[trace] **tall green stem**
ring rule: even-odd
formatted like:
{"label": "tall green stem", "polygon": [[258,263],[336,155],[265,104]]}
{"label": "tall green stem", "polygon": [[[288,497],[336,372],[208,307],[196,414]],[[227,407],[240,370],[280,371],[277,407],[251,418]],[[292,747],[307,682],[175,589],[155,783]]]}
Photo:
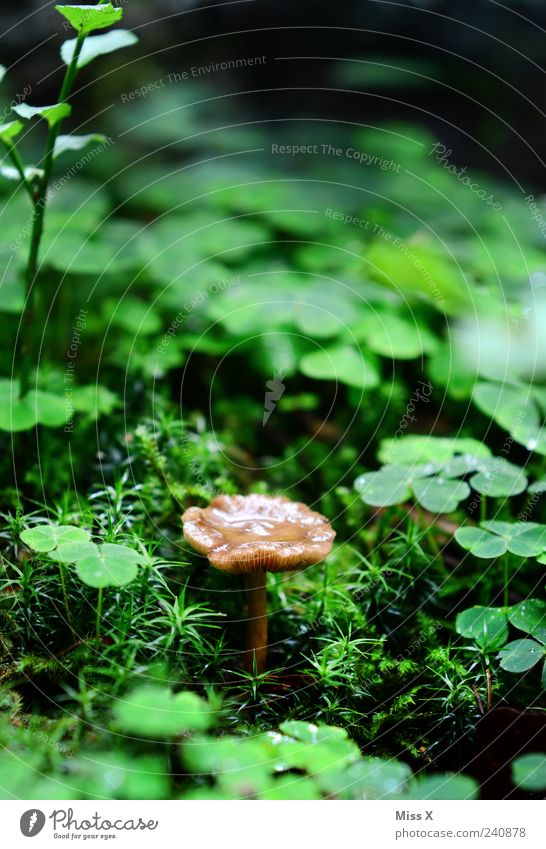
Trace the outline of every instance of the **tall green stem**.
{"label": "tall green stem", "polygon": [[[53,165],[55,144],[61,128],[62,120],[49,126],[43,165],[43,172],[34,201],[34,207],[30,246],[25,279],[25,303],[18,338],[18,355],[20,386],[20,397],[24,396],[29,389],[33,355],[32,343],[34,314],[39,253],[44,227],[44,220],[49,184]],[[83,44],[86,36],[79,33],[71,61],[66,71],[59,98],[59,103],[65,102],[71,93],[77,71],[78,62]]]}
{"label": "tall green stem", "polygon": [[96,625],[96,639],[99,640],[100,638],[101,623],[102,613],[103,593],[103,589],[101,586],[98,590],[97,604]]}
{"label": "tall green stem", "polygon": [[503,604],[505,608],[508,607],[509,601],[509,556],[506,552],[503,557]]}
{"label": "tall green stem", "polygon": [[69,608],[68,599],[65,582],[65,569],[63,564],[59,562],[59,568],[60,578],[64,602],[67,618],[68,623],[73,636],[74,636],[74,630],[72,622]]}

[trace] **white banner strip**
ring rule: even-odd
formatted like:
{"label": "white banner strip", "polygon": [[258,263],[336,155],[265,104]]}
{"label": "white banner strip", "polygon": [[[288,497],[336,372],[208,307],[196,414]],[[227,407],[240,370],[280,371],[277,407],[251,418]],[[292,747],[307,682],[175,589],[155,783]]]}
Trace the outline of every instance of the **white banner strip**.
{"label": "white banner strip", "polygon": [[238,849],[337,849],[341,847],[361,847],[365,849],[389,849],[396,847],[467,849],[478,847],[522,847],[526,849],[542,849],[546,846],[544,801],[472,801],[408,802],[374,801],[274,802],[252,801],[228,802],[171,801],[37,802],[36,806],[24,801],[1,802],[2,828],[2,846],[11,849],[28,845],[31,839],[36,838],[35,848],[69,845],[96,845],[159,847],[166,849],[186,847],[228,847],[236,843]]}

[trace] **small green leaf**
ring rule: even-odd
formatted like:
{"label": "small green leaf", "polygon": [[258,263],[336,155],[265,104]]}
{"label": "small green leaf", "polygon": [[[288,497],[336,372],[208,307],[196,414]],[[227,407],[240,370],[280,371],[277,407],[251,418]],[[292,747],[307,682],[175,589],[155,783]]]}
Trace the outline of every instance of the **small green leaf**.
{"label": "small green leaf", "polygon": [[94,543],[87,541],[79,542],[63,542],[54,550],[49,553],[49,557],[57,562],[66,563],[74,563],[85,558],[95,556],[97,547]]}
{"label": "small green leaf", "polygon": [[135,689],[119,702],[116,711],[117,722],[123,732],[153,739],[163,740],[188,731],[204,731],[210,728],[214,720],[214,714],[208,704],[196,694],[189,692],[172,693],[164,687],[147,684]]}
{"label": "small green leaf", "polygon": [[500,662],[501,667],[507,671],[518,673],[526,671],[530,669],[538,663],[540,659],[544,657],[545,650],[543,646],[533,640],[525,639],[519,639],[511,642],[502,649],[499,654]]}
{"label": "small green leaf", "polygon": [[10,143],[12,139],[18,135],[22,130],[24,125],[19,120],[14,120],[0,125],[0,140],[6,143]]}
{"label": "small green leaf", "polygon": [[324,349],[307,354],[300,360],[300,371],[308,377],[325,380],[331,380],[361,389],[376,387],[379,383],[379,373],[374,363],[363,355],[361,351],[349,346],[338,346]]}
{"label": "small green leaf", "polygon": [[455,537],[460,545],[477,557],[490,559],[500,556],[506,552],[508,545],[506,540],[502,537],[492,534],[485,530],[474,527],[461,527],[456,530]]}
{"label": "small green leaf", "polygon": [[88,414],[94,420],[98,419],[100,415],[109,415],[119,404],[119,397],[109,389],[99,384],[92,384],[85,386],[81,386],[74,388],[71,399],[74,410],[80,412]]}
{"label": "small green leaf", "polygon": [[434,477],[416,480],[412,484],[413,491],[419,503],[427,510],[438,513],[449,513],[455,511],[463,500],[467,498],[470,493],[470,489],[467,482],[447,479],[438,476]]}
{"label": "small green leaf", "polygon": [[34,527],[27,529],[21,533],[21,538],[23,542],[35,551],[43,553],[49,552],[61,545],[69,543],[80,543],[89,541],[90,535],[86,530],[72,526],[53,524],[47,524]]}
{"label": "small green leaf", "polygon": [[546,645],[546,602],[536,599],[527,599],[511,608],[509,612],[509,621],[517,628],[524,631],[534,637],[542,643]]}
{"label": "small green leaf", "polygon": [[452,773],[445,773],[417,778],[411,785],[410,793],[405,798],[424,801],[435,800],[463,800],[476,799],[478,795],[478,784],[472,777]]}
{"label": "small green leaf", "polygon": [[530,753],[519,757],[512,762],[512,778],[515,785],[531,792],[546,790],[546,755],[539,753]]}
{"label": "small green leaf", "polygon": [[60,103],[49,106],[31,107],[24,102],[13,107],[13,111],[23,118],[30,119],[37,116],[46,120],[50,127],[57,124],[71,113],[71,108],[69,104],[65,103]]}
{"label": "small green leaf", "polygon": [[381,507],[391,506],[405,502],[410,498],[411,494],[406,468],[402,467],[387,467],[377,472],[368,472],[358,477],[354,482],[354,486],[365,503],[372,506]]}
{"label": "small green leaf", "polygon": [[539,525],[524,529],[513,538],[508,544],[508,548],[511,553],[524,557],[531,557],[539,555],[546,550],[546,525]]}
{"label": "small green leaf", "polygon": [[541,480],[535,482],[528,487],[528,492],[538,494],[542,494],[546,492],[546,478],[542,478]]}
{"label": "small green leaf", "polygon": [[491,456],[490,449],[480,441],[469,438],[451,438],[421,435],[407,436],[400,439],[387,439],[381,441],[378,456],[379,461],[407,465],[430,462],[447,463],[457,455],[469,455],[473,458]]}
{"label": "small green leaf", "polygon": [[123,14],[122,8],[116,8],[110,3],[103,3],[95,6],[89,5],[59,5],[55,6],[56,10],[67,19],[73,28],[80,33],[86,35],[95,30],[106,28],[119,21]]}
{"label": "small green leaf", "polygon": [[520,468],[510,463],[503,458],[496,457],[482,460],[481,465],[481,470],[472,477],[470,482],[473,488],[484,495],[494,497],[512,496],[523,492],[527,486],[527,478]]}
{"label": "small green leaf", "polygon": [[138,567],[142,562],[142,555],[126,546],[117,544],[106,543],[96,548],[94,553],[87,555],[76,561],[76,571],[81,580],[89,586],[97,588],[112,586],[124,586],[130,583],[137,575]]}
{"label": "small green leaf", "polygon": [[508,640],[508,619],[506,611],[501,609],[476,606],[459,613],[456,619],[456,631],[463,636],[474,639],[482,648],[493,650],[499,649]]}
{"label": "small green leaf", "polygon": [[106,140],[106,136],[96,133],[95,134],[79,135],[59,135],[55,143],[54,152],[54,157],[57,158],[67,151],[78,151],[86,147],[90,144],[97,143],[101,143]]}
{"label": "small green leaf", "polygon": [[[131,46],[138,42],[138,38],[131,32],[124,30],[114,30],[108,33],[97,36],[91,36],[86,39],[81,50],[78,60],[77,67],[81,68],[93,61],[96,57],[110,53],[122,48]],[[73,57],[77,39],[70,39],[63,43],[61,47],[61,57],[65,64],[69,65]]]}

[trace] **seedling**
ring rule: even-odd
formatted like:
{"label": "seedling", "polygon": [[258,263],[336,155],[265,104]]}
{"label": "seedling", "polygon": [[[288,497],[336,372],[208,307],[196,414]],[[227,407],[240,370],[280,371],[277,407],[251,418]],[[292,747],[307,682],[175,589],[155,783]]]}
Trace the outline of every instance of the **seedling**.
{"label": "seedling", "polygon": [[[15,358],[17,379],[0,381],[0,429],[16,431],[25,430],[40,424],[56,427],[64,423],[68,416],[65,400],[52,393],[35,389],[31,391],[31,373],[35,365],[34,336],[35,306],[39,291],[38,278],[41,246],[47,205],[50,198],[50,184],[56,159],[68,151],[77,151],[104,137],[96,134],[76,135],[62,135],[61,130],[65,119],[70,116],[72,109],[70,101],[78,71],[97,57],[137,42],[135,36],[122,30],[95,36],[90,34],[108,27],[122,19],[123,10],[108,3],[95,5],[59,5],[55,8],[69,23],[77,34],[76,38],[68,40],[61,46],[61,57],[66,69],[57,102],[47,106],[30,106],[25,102],[11,107],[18,117],[0,126],[0,139],[14,167],[2,170],[3,176],[17,179],[21,187],[29,196],[32,212],[30,242],[25,274],[24,306],[20,321]],[[48,130],[43,156],[36,167],[26,165],[15,141],[24,129],[24,122],[36,118],[46,122]]]}

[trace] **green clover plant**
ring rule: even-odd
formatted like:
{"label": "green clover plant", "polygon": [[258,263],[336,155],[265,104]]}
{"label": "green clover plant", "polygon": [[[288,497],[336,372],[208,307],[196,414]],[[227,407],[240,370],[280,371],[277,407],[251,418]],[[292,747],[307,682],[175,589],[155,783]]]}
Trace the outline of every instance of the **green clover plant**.
{"label": "green clover plant", "polygon": [[[471,639],[485,653],[499,650],[500,667],[508,672],[521,673],[528,671],[543,660],[542,683],[546,689],[546,602],[538,599],[528,599],[510,607],[494,608],[478,606],[466,610],[458,614],[455,627],[458,634]],[[507,643],[510,625],[527,634],[527,638],[519,638]]]}
{"label": "green clover plant", "polygon": [[500,457],[492,457],[489,449],[478,440],[470,439],[450,439],[422,436],[382,441],[378,457],[386,464],[378,471],[365,472],[356,479],[354,485],[365,504],[377,507],[399,505],[413,498],[424,509],[437,513],[449,513],[454,511],[471,495],[471,488],[483,496],[508,497],[521,493],[527,486],[527,478],[522,469]]}

